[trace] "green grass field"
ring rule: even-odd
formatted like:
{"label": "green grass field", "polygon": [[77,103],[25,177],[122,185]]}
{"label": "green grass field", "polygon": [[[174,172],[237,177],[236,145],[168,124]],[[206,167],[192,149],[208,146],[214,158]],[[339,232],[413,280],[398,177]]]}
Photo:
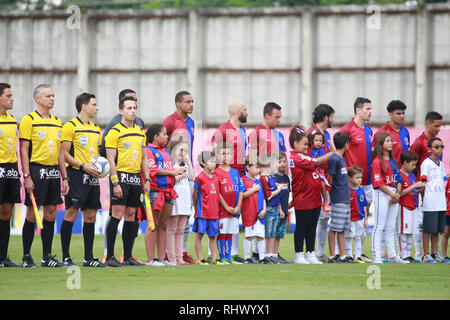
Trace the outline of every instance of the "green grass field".
{"label": "green grass field", "polygon": [[[182,300],[254,300],[344,299],[450,299],[450,266],[446,264],[413,264],[405,265],[387,264],[379,265],[381,289],[368,289],[367,282],[372,273],[367,273],[371,264],[340,264],[306,265],[282,264],[284,265],[241,265],[207,266],[135,267],[98,269],[80,267],[80,289],[68,289],[67,283],[71,276],[67,268],[51,269],[38,267],[30,269],[14,268],[0,268],[0,299],[48,299],[52,300],[103,299],[137,300],[141,299]],[[76,264],[81,265],[83,254],[83,242],[81,234],[72,236],[71,254]],[[9,254],[12,261],[21,264],[22,252],[21,236],[11,236]],[[293,260],[293,234],[287,234],[285,239],[281,241],[280,254],[287,259]],[[141,234],[135,241],[134,254],[139,260],[145,260],[144,238]],[[40,236],[36,235],[33,243],[32,254],[36,264],[40,263],[42,253]],[[94,254],[100,258],[103,254],[103,236],[96,236],[95,241]],[[53,252],[61,261],[60,236],[55,234],[53,245]],[[119,257],[122,247],[121,235],[117,235],[116,254]],[[364,252],[370,253],[370,237],[366,237]],[[193,243],[193,235],[189,238],[190,252],[194,256]],[[242,256],[242,241],[240,247]]]}

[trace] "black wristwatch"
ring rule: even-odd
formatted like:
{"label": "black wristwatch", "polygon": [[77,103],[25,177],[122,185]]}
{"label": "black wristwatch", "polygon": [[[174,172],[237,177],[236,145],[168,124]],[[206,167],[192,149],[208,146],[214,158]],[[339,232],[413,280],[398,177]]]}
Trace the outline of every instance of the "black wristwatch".
{"label": "black wristwatch", "polygon": [[69,181],[69,177],[63,177],[62,180],[64,181],[65,180]]}
{"label": "black wristwatch", "polygon": [[112,182],[112,184],[114,187],[120,184],[118,183],[120,182],[115,181],[117,182]]}
{"label": "black wristwatch", "polygon": [[147,181],[151,183],[151,179],[147,178],[145,180],[146,183]]}
{"label": "black wristwatch", "polygon": [[23,175],[24,179],[30,177],[30,173],[24,173]]}
{"label": "black wristwatch", "polygon": [[82,163],[81,162],[79,168],[82,172],[84,169],[84,164]]}

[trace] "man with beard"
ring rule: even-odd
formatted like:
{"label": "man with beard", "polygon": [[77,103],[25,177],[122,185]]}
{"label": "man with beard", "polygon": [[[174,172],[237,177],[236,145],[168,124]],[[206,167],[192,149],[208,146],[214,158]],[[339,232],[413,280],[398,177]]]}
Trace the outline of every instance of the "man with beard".
{"label": "man with beard", "polygon": [[244,162],[247,144],[246,131],[242,126],[245,122],[246,124],[248,115],[246,105],[241,102],[233,102],[228,106],[229,117],[229,121],[219,126],[212,138],[211,142],[214,149],[220,142],[228,142],[232,147],[233,160],[230,166],[238,171],[241,177],[245,176]]}
{"label": "man with beard", "polygon": [[[306,130],[306,135],[317,129],[324,134],[325,138],[323,146],[325,154],[335,150],[332,142],[331,137],[327,129],[333,127],[335,110],[329,104],[319,104],[313,111],[313,124],[310,128]],[[328,235],[328,224],[330,216],[321,209],[316,233],[317,235],[317,246],[316,253],[318,260],[324,263],[328,262],[328,257],[324,253],[324,247],[326,243]],[[327,172],[327,163],[322,165],[326,178]]]}
{"label": "man with beard", "polygon": [[[216,146],[222,142],[226,142],[232,146],[232,151],[233,159],[230,164],[230,167],[237,170],[242,178],[245,175],[244,162],[246,155],[247,140],[246,136],[246,132],[242,125],[247,122],[248,111],[245,104],[241,102],[233,102],[228,106],[229,118],[230,120],[220,126],[212,137],[212,149],[215,150]],[[243,259],[238,256],[239,240],[239,233],[237,233],[232,235],[232,242],[231,255],[233,261],[242,263]],[[234,216],[238,219],[239,215]]]}

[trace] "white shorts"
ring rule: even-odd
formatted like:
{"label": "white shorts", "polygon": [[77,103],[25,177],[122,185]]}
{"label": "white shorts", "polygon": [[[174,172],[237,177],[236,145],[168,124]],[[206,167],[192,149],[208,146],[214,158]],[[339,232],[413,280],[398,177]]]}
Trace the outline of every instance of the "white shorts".
{"label": "white shorts", "polygon": [[410,210],[404,207],[400,206],[400,211],[397,217],[397,230],[396,230],[398,234],[413,234],[415,229],[414,223],[417,217],[417,208],[413,210]]}
{"label": "white shorts", "polygon": [[257,219],[256,223],[255,224],[251,226],[245,227],[245,237],[256,237],[265,238],[265,226]]}
{"label": "white shorts", "polygon": [[423,232],[423,211],[419,209],[421,207],[417,208],[416,209],[414,215],[413,229],[412,233],[415,234],[419,234]]}
{"label": "white shorts", "polygon": [[373,192],[374,190],[372,185],[361,185],[361,186],[363,189],[368,203],[371,204],[373,201]]}
{"label": "white shorts", "polygon": [[350,230],[345,232],[345,237],[349,238],[364,237],[366,236],[366,229],[364,226],[364,219],[360,219],[360,220],[350,222]]}
{"label": "white shorts", "polygon": [[235,234],[239,233],[239,218],[229,217],[225,218],[219,219],[219,233],[222,234]]}

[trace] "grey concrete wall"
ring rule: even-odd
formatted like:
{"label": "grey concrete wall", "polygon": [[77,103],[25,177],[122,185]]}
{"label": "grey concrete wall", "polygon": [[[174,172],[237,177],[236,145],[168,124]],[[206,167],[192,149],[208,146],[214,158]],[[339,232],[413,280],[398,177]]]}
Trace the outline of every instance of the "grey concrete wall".
{"label": "grey concrete wall", "polygon": [[177,10],[135,11],[131,10],[81,12],[84,23],[74,29],[67,21],[75,17],[65,12],[22,13],[18,12],[0,12],[0,37],[3,41],[0,47],[0,81],[11,83],[15,97],[14,115],[19,118],[34,109],[32,90],[38,84],[44,82],[54,85],[56,96],[55,114],[66,121],[75,115],[74,99],[80,91],[95,92],[101,111],[96,122],[103,125],[117,112],[117,95],[122,88],[134,88],[138,93],[140,114],[146,122],[158,122],[175,110],[173,98],[177,91],[187,89],[193,93],[195,101],[194,119],[210,125],[221,123],[227,120],[226,106],[232,101],[241,100],[247,104],[249,111],[249,125],[261,122],[263,105],[268,101],[275,101],[283,107],[282,124],[288,125],[299,122],[308,125],[313,107],[319,103],[328,103],[336,109],[336,122],[347,122],[353,115],[352,103],[358,95],[372,99],[374,108],[373,123],[381,123],[387,120],[385,106],[391,99],[402,99],[408,106],[407,120],[421,126],[424,114],[431,109],[439,111],[448,119],[450,113],[450,3],[428,5],[422,10],[404,5],[392,5],[370,8],[364,6],[252,9],[219,9],[191,11]]}

